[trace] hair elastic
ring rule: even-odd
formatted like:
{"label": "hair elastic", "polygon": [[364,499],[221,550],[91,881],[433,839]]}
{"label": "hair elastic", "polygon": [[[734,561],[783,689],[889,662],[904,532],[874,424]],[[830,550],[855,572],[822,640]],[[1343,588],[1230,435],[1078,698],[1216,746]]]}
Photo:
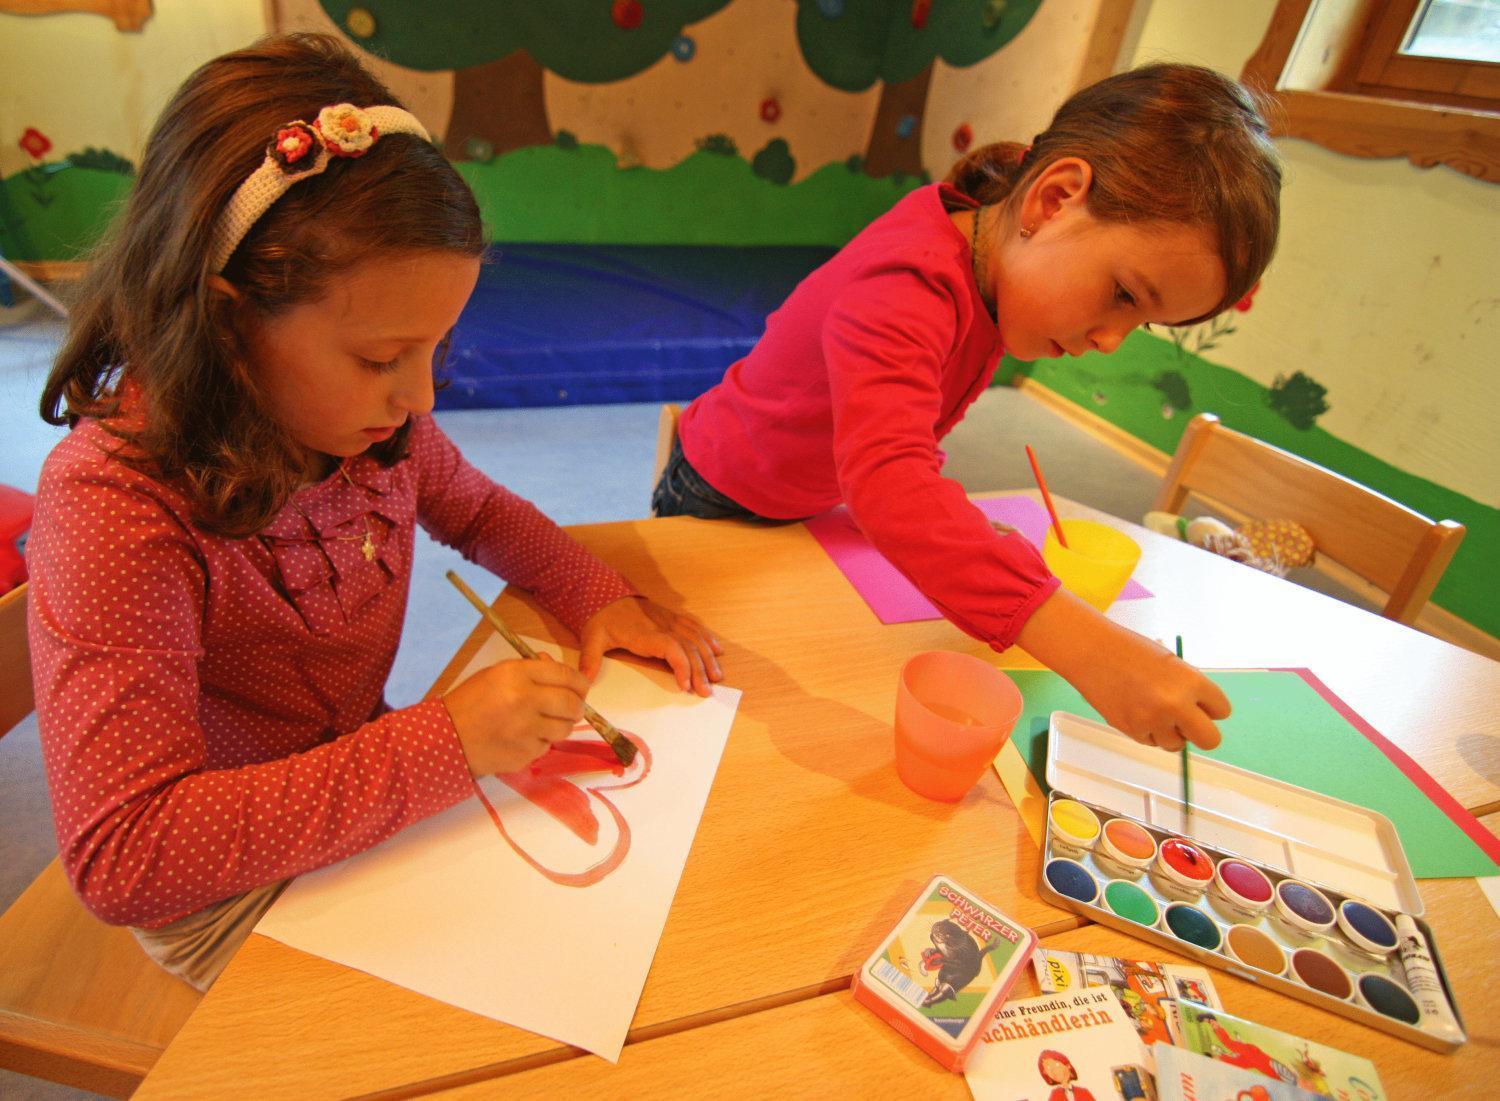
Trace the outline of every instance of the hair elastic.
{"label": "hair elastic", "polygon": [[426,129],[408,110],[388,105],[359,108],[347,102],[321,108],[311,125],[299,119],[278,127],[267,147],[265,159],[249,177],[240,184],[215,223],[210,270],[219,274],[251,226],[296,182],[323,172],[334,157],[361,157],[383,134],[406,133],[431,141]]}

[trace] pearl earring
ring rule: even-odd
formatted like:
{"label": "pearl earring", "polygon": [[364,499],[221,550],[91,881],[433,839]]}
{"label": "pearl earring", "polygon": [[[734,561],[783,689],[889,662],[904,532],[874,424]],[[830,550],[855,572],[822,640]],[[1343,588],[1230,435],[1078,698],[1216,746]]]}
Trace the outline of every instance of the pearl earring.
{"label": "pearl earring", "polygon": [[1033,234],[1033,230],[1029,227],[1024,227],[1023,225],[1019,232],[1020,237],[1024,239],[1030,238]]}

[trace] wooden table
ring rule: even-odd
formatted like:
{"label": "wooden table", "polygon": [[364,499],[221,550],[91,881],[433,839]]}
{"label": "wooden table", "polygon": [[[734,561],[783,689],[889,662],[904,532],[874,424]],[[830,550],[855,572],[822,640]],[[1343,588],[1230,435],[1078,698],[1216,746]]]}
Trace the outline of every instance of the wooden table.
{"label": "wooden table", "polygon": [[[898,667],[913,652],[940,647],[993,656],[945,621],[882,626],[801,525],[773,528],[673,519],[577,527],[572,533],[656,600],[700,614],[726,639],[725,675],[744,695],[618,1069],[555,1042],[445,1005],[253,935],[147,1077],[137,1098],[415,1095],[510,1076],[504,1087],[558,1076],[625,1089],[638,1061],[707,1061],[753,1092],[810,1092],[818,1077],[798,1075],[776,1044],[802,1037],[793,1049],[816,1065],[887,1068],[861,1080],[899,1094],[964,1087],[848,1001],[849,976],[935,870],[954,876],[1044,936],[1115,937],[1037,899],[1038,854],[993,774],[957,806],[931,803],[904,789],[891,766],[891,720]],[[1500,809],[1500,728],[1490,706],[1500,695],[1500,665],[1351,607],[1131,526],[1145,552],[1137,575],[1157,598],[1123,603],[1111,614],[1152,636],[1188,635],[1196,662],[1206,666],[1306,665],[1478,814]],[[1500,1075],[1500,1049],[1473,1042],[1443,1065],[1460,1076]],[[518,630],[567,638],[561,628],[508,591],[498,606]],[[1494,965],[1487,954],[1455,941],[1436,912],[1439,941],[1451,970]],[[1284,1022],[1291,1007],[1316,1016],[1308,1027],[1381,1034],[1253,989]],[[440,690],[484,639],[477,630],[437,685]],[[1415,1067],[1442,1058],[1390,1039]],[[1000,664],[1027,664],[1025,655],[1010,652]],[[1065,515],[1099,515],[1063,502]]]}
{"label": "wooden table", "polygon": [[[617,1067],[588,1057],[512,1075],[503,1082],[504,1096],[509,1099],[575,1097],[769,1097],[948,1098],[964,1101],[971,1096],[963,1078],[945,1071],[842,991],[627,1046]],[[1397,1101],[1482,1096],[1474,1084],[1492,1080],[1500,1062],[1500,1016],[1488,1009],[1500,972],[1494,946],[1500,942],[1500,919],[1482,898],[1473,880],[1424,881],[1421,889],[1461,1007],[1467,1007],[1468,1044],[1454,1055],[1436,1054],[1372,1028],[1319,1010],[1216,969],[1211,973],[1227,1012],[1271,1025],[1373,1059],[1389,1096]],[[1106,927],[1094,924],[1044,938],[1044,946],[1057,949],[1183,963],[1193,962]],[[491,1081],[436,1091],[441,1101],[462,1101],[495,1095],[497,1084]],[[1030,974],[1018,991],[1036,993]],[[1473,966],[1453,967],[1454,958],[1472,961]]]}

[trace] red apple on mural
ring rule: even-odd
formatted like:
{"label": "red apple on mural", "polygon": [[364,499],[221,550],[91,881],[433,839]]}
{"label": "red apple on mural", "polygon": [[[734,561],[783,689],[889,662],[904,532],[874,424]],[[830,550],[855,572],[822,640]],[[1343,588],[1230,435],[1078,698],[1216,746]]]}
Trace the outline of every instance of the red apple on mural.
{"label": "red apple on mural", "polygon": [[628,30],[636,28],[641,24],[643,17],[643,5],[637,0],[614,0],[611,10],[611,17],[616,26]]}

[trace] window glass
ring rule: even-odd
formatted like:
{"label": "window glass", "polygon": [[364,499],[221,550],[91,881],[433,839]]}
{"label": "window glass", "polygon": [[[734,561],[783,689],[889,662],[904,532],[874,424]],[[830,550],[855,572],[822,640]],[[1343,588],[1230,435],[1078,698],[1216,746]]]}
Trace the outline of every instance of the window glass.
{"label": "window glass", "polygon": [[1406,42],[1400,52],[1404,55],[1469,61],[1500,63],[1500,0],[1427,0],[1416,16]]}

